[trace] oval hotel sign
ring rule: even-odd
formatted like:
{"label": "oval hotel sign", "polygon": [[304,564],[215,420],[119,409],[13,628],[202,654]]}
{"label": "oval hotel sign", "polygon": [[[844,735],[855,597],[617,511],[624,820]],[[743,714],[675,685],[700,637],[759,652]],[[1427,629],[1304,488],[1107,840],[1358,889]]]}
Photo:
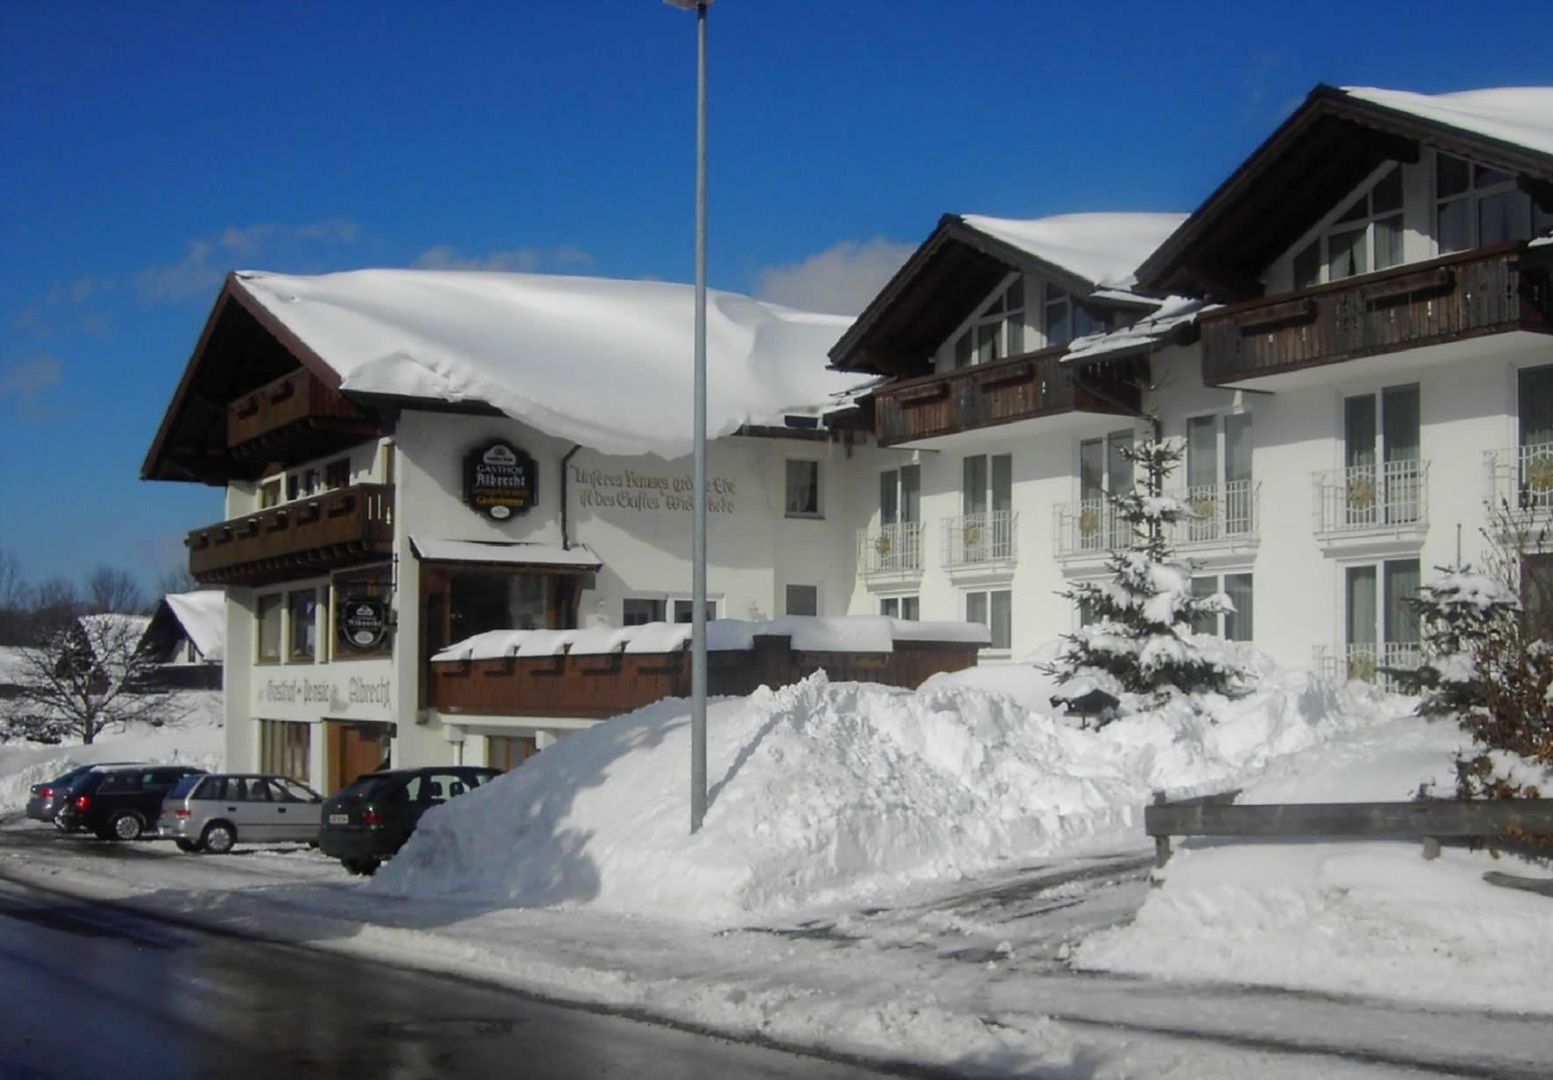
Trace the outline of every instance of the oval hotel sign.
{"label": "oval hotel sign", "polygon": [[532,509],[536,497],[537,471],[533,457],[504,441],[498,440],[475,448],[465,458],[465,501],[477,511],[497,521],[503,521]]}

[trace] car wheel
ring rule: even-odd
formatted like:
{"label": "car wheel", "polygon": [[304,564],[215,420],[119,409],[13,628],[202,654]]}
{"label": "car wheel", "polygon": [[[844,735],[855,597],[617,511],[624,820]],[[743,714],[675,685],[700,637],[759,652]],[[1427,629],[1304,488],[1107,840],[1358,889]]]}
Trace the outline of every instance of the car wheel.
{"label": "car wheel", "polygon": [[231,851],[236,839],[235,832],[232,826],[223,822],[215,822],[206,827],[202,835],[200,846],[203,850],[215,854],[225,854]]}
{"label": "car wheel", "polygon": [[108,826],[108,830],[111,839],[126,842],[136,840],[141,836],[144,826],[140,816],[132,811],[120,811],[111,818]]}
{"label": "car wheel", "polygon": [[200,851],[200,845],[198,842],[189,840],[184,838],[176,838],[175,841],[177,847],[182,851],[186,853],[194,853]]}
{"label": "car wheel", "polygon": [[364,858],[346,858],[341,860],[342,864],[347,871],[353,875],[372,876],[381,864],[377,858],[366,857]]}

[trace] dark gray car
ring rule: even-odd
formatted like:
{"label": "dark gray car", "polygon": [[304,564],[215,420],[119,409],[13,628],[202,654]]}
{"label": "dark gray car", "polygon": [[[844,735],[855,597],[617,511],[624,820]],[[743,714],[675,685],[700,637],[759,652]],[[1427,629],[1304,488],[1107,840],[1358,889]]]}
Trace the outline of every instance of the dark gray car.
{"label": "dark gray car", "polygon": [[65,828],[59,817],[59,812],[68,800],[69,791],[76,782],[95,768],[123,765],[142,764],[135,762],[103,762],[76,766],[53,780],[31,785],[29,798],[25,811],[26,817],[45,822],[51,822],[61,829]]}
{"label": "dark gray car", "polygon": [[317,843],[323,797],[304,784],[277,774],[213,774],[186,778],[165,798],[157,825],[157,836],[174,840],[185,852],[204,851],[222,855],[236,843],[298,842]]}

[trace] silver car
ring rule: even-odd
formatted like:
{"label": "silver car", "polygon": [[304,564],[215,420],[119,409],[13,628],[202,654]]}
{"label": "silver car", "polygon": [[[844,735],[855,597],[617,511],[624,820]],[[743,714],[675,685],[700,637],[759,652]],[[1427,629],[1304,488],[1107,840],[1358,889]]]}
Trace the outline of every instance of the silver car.
{"label": "silver car", "polygon": [[307,786],[289,778],[272,774],[213,774],[186,777],[163,800],[156,835],[173,839],[184,852],[204,851],[222,855],[230,850],[236,842],[257,843],[284,841],[317,842],[323,798]]}

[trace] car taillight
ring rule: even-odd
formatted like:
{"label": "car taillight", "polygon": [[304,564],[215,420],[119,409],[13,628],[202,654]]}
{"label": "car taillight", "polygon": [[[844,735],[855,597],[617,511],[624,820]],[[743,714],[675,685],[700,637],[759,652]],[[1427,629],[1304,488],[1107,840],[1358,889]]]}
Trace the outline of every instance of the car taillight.
{"label": "car taillight", "polygon": [[179,808],[174,810],[174,817],[180,819],[187,819],[192,816],[192,812],[187,808]]}
{"label": "car taillight", "polygon": [[90,795],[82,795],[76,797],[73,801],[74,808],[79,812],[86,812],[91,807],[91,800]]}
{"label": "car taillight", "polygon": [[50,787],[45,786],[39,790],[38,795],[43,798],[49,799],[54,797],[54,790]]}
{"label": "car taillight", "polygon": [[362,812],[361,817],[361,821],[364,826],[373,827],[382,825],[383,821],[381,813],[377,810],[373,809],[369,809]]}

